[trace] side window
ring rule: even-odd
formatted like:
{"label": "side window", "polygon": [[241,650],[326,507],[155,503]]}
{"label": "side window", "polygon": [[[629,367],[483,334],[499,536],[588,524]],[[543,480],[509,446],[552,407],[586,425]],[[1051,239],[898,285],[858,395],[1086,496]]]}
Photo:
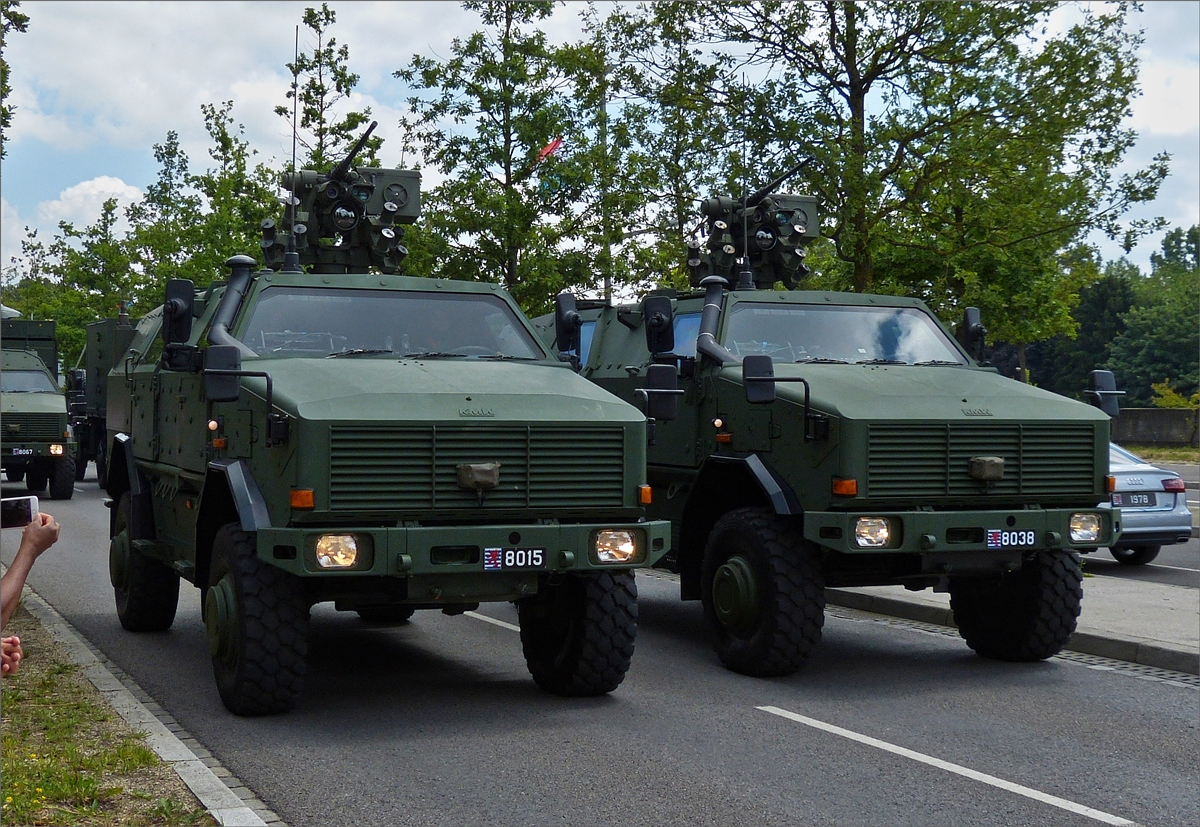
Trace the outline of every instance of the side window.
{"label": "side window", "polygon": [[596,321],[592,321],[585,321],[582,325],[580,332],[580,364],[586,365],[588,360],[588,356],[593,338]]}
{"label": "side window", "polygon": [[674,316],[674,324],[675,346],[673,351],[677,356],[696,357],[696,347],[701,317],[701,312],[678,314]]}

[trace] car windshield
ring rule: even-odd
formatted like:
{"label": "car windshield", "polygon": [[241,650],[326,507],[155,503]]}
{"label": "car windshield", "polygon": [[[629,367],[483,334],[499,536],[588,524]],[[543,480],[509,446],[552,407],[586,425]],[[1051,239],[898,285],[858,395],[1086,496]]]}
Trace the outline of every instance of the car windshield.
{"label": "car windshield", "polygon": [[50,378],[44,372],[32,370],[5,370],[0,375],[0,391],[7,393],[38,392],[46,392],[57,393],[58,389]]}
{"label": "car windshield", "polygon": [[764,304],[739,301],[732,309],[725,329],[724,344],[734,355],[767,354],[777,361],[861,364],[947,365],[966,365],[967,361],[940,327],[925,313],[915,308]]}
{"label": "car windshield", "polygon": [[538,359],[545,358],[510,307],[500,297],[477,293],[444,295],[421,291],[394,291],[271,286],[261,292],[239,339],[263,357],[347,357],[381,355],[449,358]]}

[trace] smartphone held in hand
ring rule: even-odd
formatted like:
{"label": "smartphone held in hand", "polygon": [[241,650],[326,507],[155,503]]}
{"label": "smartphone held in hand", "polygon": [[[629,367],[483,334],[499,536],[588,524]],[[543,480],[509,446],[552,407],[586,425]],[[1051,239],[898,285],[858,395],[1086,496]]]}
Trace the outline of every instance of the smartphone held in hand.
{"label": "smartphone held in hand", "polygon": [[38,500],[37,496],[25,496],[13,498],[5,498],[0,501],[0,527],[5,528],[22,527],[31,522],[39,512]]}

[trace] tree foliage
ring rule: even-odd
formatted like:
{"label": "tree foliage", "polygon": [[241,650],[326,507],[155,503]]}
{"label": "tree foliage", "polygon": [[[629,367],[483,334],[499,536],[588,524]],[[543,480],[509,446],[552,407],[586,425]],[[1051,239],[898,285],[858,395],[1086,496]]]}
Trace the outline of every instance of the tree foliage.
{"label": "tree foliage", "polygon": [[13,113],[15,108],[6,103],[11,90],[10,81],[10,68],[4,57],[4,48],[7,44],[10,33],[27,31],[29,20],[28,16],[18,11],[20,4],[17,0],[0,0],[0,18],[2,25],[0,32],[0,160],[5,156],[4,146]]}
{"label": "tree foliage", "polygon": [[[298,123],[293,124],[293,106],[278,105],[274,112],[293,126],[297,140],[306,153],[300,165],[304,168],[327,172],[342,160],[358,137],[362,126],[370,120],[370,106],[339,115],[361,77],[349,70],[349,48],[328,34],[336,19],[336,13],[323,2],[320,9],[306,8],[301,22],[316,40],[311,52],[301,52],[287,68],[297,80],[287,93],[287,99],[294,102],[298,109]],[[381,137],[372,135],[358,156],[359,163],[364,166],[374,166],[383,141]]]}

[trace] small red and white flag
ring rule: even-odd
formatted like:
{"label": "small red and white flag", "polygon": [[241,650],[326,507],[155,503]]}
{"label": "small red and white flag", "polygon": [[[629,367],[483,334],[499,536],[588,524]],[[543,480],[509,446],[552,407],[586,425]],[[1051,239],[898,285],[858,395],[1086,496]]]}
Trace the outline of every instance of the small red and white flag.
{"label": "small red and white flag", "polygon": [[540,150],[536,159],[534,165],[538,164],[557,151],[563,145],[563,138],[558,136],[548,144]]}

